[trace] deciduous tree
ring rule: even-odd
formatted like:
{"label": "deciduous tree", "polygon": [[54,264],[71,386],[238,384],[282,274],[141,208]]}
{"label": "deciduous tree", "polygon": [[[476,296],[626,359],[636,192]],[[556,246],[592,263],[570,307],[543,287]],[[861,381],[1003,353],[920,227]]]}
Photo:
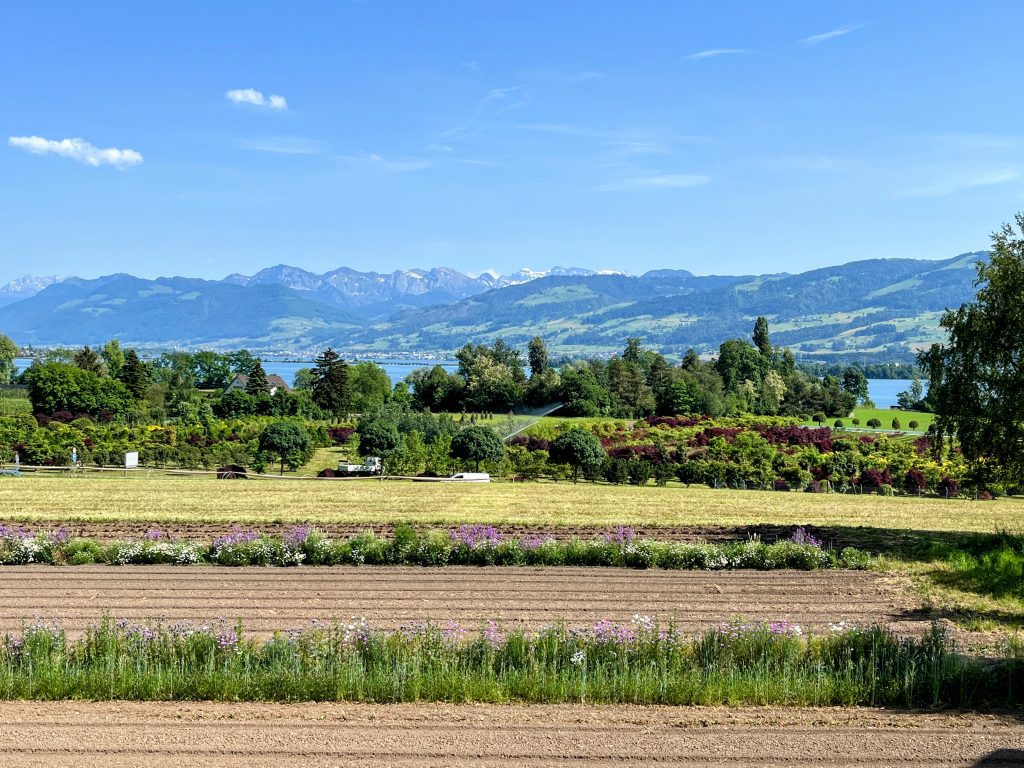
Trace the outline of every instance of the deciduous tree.
{"label": "deciduous tree", "polygon": [[559,464],[568,464],[572,469],[573,483],[577,482],[580,471],[598,471],[605,461],[606,454],[598,437],[589,431],[581,428],[577,427],[568,430],[551,442],[549,453],[551,462]]}
{"label": "deciduous tree", "polygon": [[993,247],[988,260],[977,263],[976,299],[942,315],[940,325],[950,334],[948,343],[934,345],[918,359],[930,375],[929,398],[937,415],[935,423],[939,440],[945,435],[956,436],[965,457],[983,467],[993,467],[1014,483],[1024,481],[1024,314],[1024,212],[1015,217],[1016,226],[1007,224],[993,235]]}
{"label": "deciduous tree", "polygon": [[280,473],[283,474],[286,464],[292,469],[298,468],[311,458],[313,447],[312,439],[308,431],[301,424],[291,421],[279,421],[268,425],[261,433],[258,442],[260,452],[276,457],[280,460]]}
{"label": "deciduous tree", "polygon": [[474,462],[475,471],[479,471],[481,461],[499,461],[504,457],[505,447],[502,441],[492,429],[482,426],[471,426],[457,432],[451,439],[450,453],[453,458]]}

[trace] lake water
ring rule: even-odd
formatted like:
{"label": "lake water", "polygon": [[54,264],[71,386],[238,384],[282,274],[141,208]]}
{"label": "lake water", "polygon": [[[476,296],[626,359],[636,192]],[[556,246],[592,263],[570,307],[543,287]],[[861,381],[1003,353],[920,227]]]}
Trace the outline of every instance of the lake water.
{"label": "lake water", "polygon": [[[912,383],[912,380],[896,379],[868,379],[868,386],[869,394],[877,408],[888,408],[897,404],[898,393],[908,390]],[[928,392],[928,383],[926,379],[922,382],[924,394]]]}
{"label": "lake water", "polygon": [[[457,370],[458,366],[457,361],[448,360],[426,361],[420,360],[416,361],[381,359],[372,361],[382,368],[391,380],[392,387],[398,382],[403,380],[409,373],[418,368],[440,365],[450,372]],[[303,368],[314,367],[312,361],[298,362],[264,361],[263,366],[267,374],[276,374],[280,376],[291,386],[297,371]]]}
{"label": "lake water", "polygon": [[[870,396],[877,408],[887,408],[897,404],[897,397],[899,393],[908,389],[912,380],[898,379],[868,379],[868,388]],[[391,380],[392,386],[403,379],[416,368],[427,367],[439,364],[450,371],[455,371],[459,364],[454,360],[422,361],[396,360],[383,358],[373,361],[382,367]],[[290,386],[293,382],[295,374],[299,369],[313,366],[312,361],[298,362],[266,361],[263,366],[267,373],[280,375]],[[19,371],[29,366],[33,362],[29,359],[19,358],[14,361]],[[927,392],[927,381],[923,381],[925,392]]]}

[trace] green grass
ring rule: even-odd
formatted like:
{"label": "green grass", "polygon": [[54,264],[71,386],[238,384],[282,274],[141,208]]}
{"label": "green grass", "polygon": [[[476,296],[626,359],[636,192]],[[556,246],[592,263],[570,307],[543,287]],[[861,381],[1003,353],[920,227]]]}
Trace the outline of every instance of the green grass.
{"label": "green grass", "polygon": [[0,389],[0,417],[7,416],[13,416],[32,413],[32,407],[26,393],[20,390],[10,390]]}
{"label": "green grass", "polygon": [[641,618],[621,627],[602,621],[589,631],[571,632],[561,625],[532,634],[517,629],[506,633],[492,622],[471,635],[458,625],[430,626],[391,632],[375,631],[361,622],[280,634],[264,644],[245,639],[240,628],[220,623],[208,628],[132,627],[108,619],[73,643],[57,628],[35,627],[0,642],[0,699],[338,701],[399,702],[423,701],[564,703],[844,705],[919,707],[1020,707],[1024,702],[1024,665],[1018,648],[1009,649],[1000,660],[984,662],[959,656],[939,628],[922,639],[900,639],[881,628],[858,629],[821,637],[802,638],[791,625],[735,624],[690,639],[671,626],[663,629]]}
{"label": "green grass", "polygon": [[1024,629],[1024,534],[1002,533],[965,535],[954,541],[921,539],[916,545],[906,547],[880,559],[876,565],[881,569],[903,572],[911,577],[916,590],[932,616],[949,618],[967,629],[978,630]]}
{"label": "green grass", "polygon": [[[883,409],[855,408],[852,417],[842,417],[845,428],[871,431],[886,432],[893,431],[891,425],[893,418],[899,418],[902,432],[910,432],[909,421],[917,421],[918,425],[914,432],[926,432],[934,419],[934,414],[925,412],[895,410],[891,409]],[[881,423],[881,427],[877,430],[869,430],[866,422],[876,417]],[[824,422],[822,426],[831,426],[836,419],[830,418]],[[854,425],[852,421],[853,417],[859,419],[860,425]],[[809,421],[804,424],[810,426],[818,426],[815,422]]]}

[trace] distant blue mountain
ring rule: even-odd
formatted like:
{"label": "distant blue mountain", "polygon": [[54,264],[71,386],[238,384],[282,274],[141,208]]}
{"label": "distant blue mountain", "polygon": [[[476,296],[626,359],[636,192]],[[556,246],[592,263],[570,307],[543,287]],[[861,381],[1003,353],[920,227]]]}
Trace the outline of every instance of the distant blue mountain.
{"label": "distant blue mountain", "polygon": [[938,319],[944,309],[957,306],[974,296],[975,263],[987,255],[979,251],[940,261],[900,259],[858,261],[794,275],[698,276],[684,270],[661,269],[635,276],[564,267],[503,277],[485,273],[475,279],[448,268],[381,273],[356,271],[344,267],[321,275],[282,265],[250,276],[232,275],[220,282],[177,277],[148,280],[121,274],[90,280],[71,278],[47,284],[33,294],[0,308],[0,330],[21,344],[50,345],[98,344],[114,336],[131,345],[247,347],[268,351],[310,352],[328,344],[350,351],[451,351],[468,342],[489,342],[500,336],[519,346],[535,335],[543,336],[554,353],[599,354],[621,349],[628,336],[640,336],[647,345],[677,354],[690,347],[709,352],[727,337],[748,336],[758,314],[769,318],[773,341],[807,356],[910,358],[915,351],[941,338]]}

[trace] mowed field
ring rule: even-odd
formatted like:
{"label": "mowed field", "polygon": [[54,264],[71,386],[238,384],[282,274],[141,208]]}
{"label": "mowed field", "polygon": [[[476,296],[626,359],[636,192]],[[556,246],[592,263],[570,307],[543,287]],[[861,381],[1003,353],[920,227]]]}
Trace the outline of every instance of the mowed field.
{"label": "mowed field", "polygon": [[258,480],[234,481],[155,475],[144,477],[27,475],[20,477],[0,477],[0,521],[45,524],[68,522],[238,523],[252,525],[303,522],[361,525],[406,523],[449,526],[464,523],[541,526],[740,526],[774,524],[907,530],[992,532],[1002,529],[1019,529],[1024,515],[1024,499],[1001,499],[990,502],[907,497],[716,490],[675,485],[660,488],[578,483],[465,484],[367,480],[346,481]]}
{"label": "mowed field", "polygon": [[248,768],[367,766],[531,766],[537,768],[584,765],[596,768],[648,765],[679,767],[828,766],[834,768],[879,768],[898,765],[907,768],[989,768],[1024,765],[1024,723],[1016,715],[903,713],[870,709],[691,708],[564,705],[560,706],[303,704],[72,702],[0,702],[0,764],[21,768],[100,767],[178,768],[182,766]]}

